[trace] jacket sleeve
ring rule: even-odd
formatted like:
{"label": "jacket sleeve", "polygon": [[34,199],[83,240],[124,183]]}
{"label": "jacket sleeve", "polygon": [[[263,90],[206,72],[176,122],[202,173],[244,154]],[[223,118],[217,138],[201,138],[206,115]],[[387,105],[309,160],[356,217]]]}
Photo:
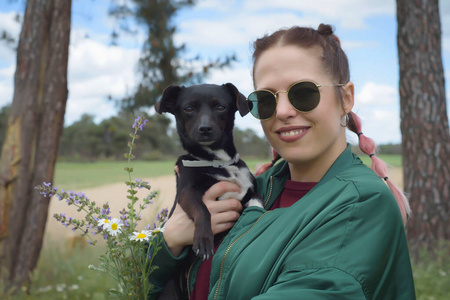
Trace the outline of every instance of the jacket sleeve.
{"label": "jacket sleeve", "polygon": [[296,271],[292,270],[291,271],[280,275],[274,285],[265,293],[252,298],[253,300],[284,299],[301,299],[316,300],[336,299],[357,300],[366,299],[360,283],[352,276],[336,268],[331,267],[329,268],[301,270]]}
{"label": "jacket sleeve", "polygon": [[[405,236],[400,214],[394,198],[389,191],[384,191],[381,187],[377,192],[367,192],[359,193],[363,190],[347,188],[333,198],[334,207],[321,221],[289,254],[284,261],[285,263],[274,283],[262,294],[252,299],[258,300],[269,299],[415,299],[412,281],[412,276]],[[340,199],[350,198],[349,202]]]}
{"label": "jacket sleeve", "polygon": [[189,251],[188,247],[185,248],[178,257],[174,257],[171,253],[166,244],[163,238],[162,233],[158,233],[159,236],[154,238],[162,238],[161,248],[156,254],[153,259],[153,265],[158,267],[149,275],[149,282],[153,285],[153,289],[151,294],[155,295],[159,293],[163,290],[166,283],[170,278],[173,275],[180,269],[184,260],[187,256]]}

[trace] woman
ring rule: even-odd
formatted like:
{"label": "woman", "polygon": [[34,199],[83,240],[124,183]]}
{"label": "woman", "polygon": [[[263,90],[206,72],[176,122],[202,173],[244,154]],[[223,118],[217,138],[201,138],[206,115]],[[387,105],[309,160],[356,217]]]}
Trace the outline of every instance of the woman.
{"label": "woman", "polygon": [[[360,130],[360,120],[351,112],[354,102],[354,87],[350,79],[347,58],[330,26],[321,24],[317,30],[299,27],[278,31],[255,41],[253,76],[255,91],[248,96],[250,112],[258,118],[277,158],[284,159],[257,178],[258,191],[265,201],[266,210],[254,207],[246,208],[239,217],[242,208],[237,200],[213,201],[225,192],[240,189],[231,183],[221,182],[215,185],[205,194],[204,199],[212,215],[212,227],[215,234],[231,229],[221,243],[212,259],[201,264],[199,260],[188,268],[186,293],[193,299],[415,299],[411,268],[402,219],[406,220],[409,210],[407,201],[386,176],[384,165],[373,154],[375,146]],[[158,293],[167,279],[180,267],[192,241],[193,224],[179,207],[166,223],[164,233],[165,245],[155,258],[159,268],[150,279]],[[371,156],[376,174],[368,168],[352,153],[346,141],[345,132],[346,126],[359,135],[361,149]],[[388,189],[380,177],[384,178],[392,191]]]}

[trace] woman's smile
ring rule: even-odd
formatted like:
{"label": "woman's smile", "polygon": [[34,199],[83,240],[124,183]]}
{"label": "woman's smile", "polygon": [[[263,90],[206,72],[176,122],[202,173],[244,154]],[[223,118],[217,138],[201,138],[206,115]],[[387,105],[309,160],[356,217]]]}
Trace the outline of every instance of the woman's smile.
{"label": "woman's smile", "polygon": [[276,133],[280,139],[284,142],[289,142],[287,143],[293,142],[301,138],[306,135],[309,130],[309,127],[302,126],[300,127],[295,127],[289,126],[291,127],[283,127],[277,130]]}

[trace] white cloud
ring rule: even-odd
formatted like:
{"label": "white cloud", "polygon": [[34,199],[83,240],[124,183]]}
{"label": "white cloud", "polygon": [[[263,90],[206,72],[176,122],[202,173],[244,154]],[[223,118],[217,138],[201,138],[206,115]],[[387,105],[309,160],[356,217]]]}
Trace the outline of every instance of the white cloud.
{"label": "white cloud", "polygon": [[391,15],[395,14],[395,1],[389,0],[385,0],[377,1],[375,6],[372,0],[343,0],[339,1],[327,0],[305,1],[300,1],[280,0],[276,1],[268,0],[248,0],[244,2],[244,7],[250,11],[266,11],[284,9],[294,11],[298,13],[300,12],[305,15],[314,15],[321,18],[325,22],[331,21],[340,27],[347,28],[366,28],[365,19],[368,17],[380,15]]}
{"label": "white cloud", "polygon": [[359,93],[355,96],[355,105],[357,106],[362,105],[360,106],[375,105],[379,106],[382,105],[395,105],[399,103],[398,92],[397,88],[388,85],[373,83],[375,82],[367,82],[361,89]]}
{"label": "white cloud", "polygon": [[14,80],[15,64],[14,64],[2,69],[0,69],[0,108],[12,102],[13,94]]}
{"label": "white cloud", "polygon": [[[16,21],[15,18],[17,14],[16,12],[7,12],[9,13],[0,12],[0,30],[4,30],[12,36],[14,37],[18,37],[20,33],[21,28],[21,24]],[[0,44],[0,63],[8,63],[15,60],[16,54],[14,50],[9,46],[8,46],[2,41]]]}
{"label": "white cloud", "polygon": [[401,142],[400,123],[399,98],[397,89],[398,88],[382,84],[371,82],[367,82],[355,96],[355,104],[353,111],[362,119],[362,130],[366,136],[370,137],[375,140],[377,144],[396,143]]}
{"label": "white cloud", "polygon": [[[124,95],[135,86],[136,80],[135,69],[140,52],[138,49],[127,49],[113,46],[109,47],[95,40],[87,38],[78,38],[70,45],[69,67],[68,72],[69,94],[65,120],[67,125],[78,119],[84,113],[88,113],[96,116],[95,120],[98,121],[116,114],[116,109],[113,103],[105,99],[107,96],[120,97]],[[72,33],[77,37],[84,36],[76,32]]]}

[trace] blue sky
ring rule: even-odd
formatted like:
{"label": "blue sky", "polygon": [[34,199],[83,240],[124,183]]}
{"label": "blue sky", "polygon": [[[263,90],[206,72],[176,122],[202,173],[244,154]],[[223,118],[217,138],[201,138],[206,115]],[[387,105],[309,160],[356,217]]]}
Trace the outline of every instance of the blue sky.
{"label": "blue sky", "polygon": [[[199,54],[205,59],[212,59],[229,54],[235,54],[239,60],[232,68],[214,72],[205,81],[211,83],[233,82],[245,96],[252,90],[251,69],[251,42],[257,38],[283,27],[298,25],[316,27],[321,23],[333,24],[350,61],[351,79],[355,84],[355,111],[363,119],[363,131],[379,144],[401,142],[399,125],[398,66],[396,39],[397,29],[395,0],[317,0],[313,1],[267,0],[243,0],[239,1],[199,0],[195,6],[181,10],[174,21],[178,24],[178,31],[175,37],[176,44],[187,44],[186,58],[191,58]],[[121,37],[119,45],[111,48],[109,36],[116,23],[107,16],[109,0],[73,0],[71,44],[69,51],[69,96],[65,120],[67,125],[79,119],[83,113],[93,114],[98,122],[116,113],[114,105],[106,99],[108,95],[120,97],[133,90],[137,80],[135,72],[143,37],[142,31],[135,36]],[[0,44],[0,107],[11,102],[13,93],[13,79],[16,58],[15,52]],[[449,106],[450,92],[449,80],[450,76],[450,1],[440,1],[442,37],[442,50],[446,82],[447,106]],[[12,19],[16,12],[23,14],[25,1],[19,0],[15,2],[4,0],[0,2],[0,29],[6,29],[18,36],[20,32],[20,25]],[[252,128],[262,135],[259,122],[249,115],[236,121],[239,128]],[[354,142],[357,138],[349,133],[349,141]]]}

